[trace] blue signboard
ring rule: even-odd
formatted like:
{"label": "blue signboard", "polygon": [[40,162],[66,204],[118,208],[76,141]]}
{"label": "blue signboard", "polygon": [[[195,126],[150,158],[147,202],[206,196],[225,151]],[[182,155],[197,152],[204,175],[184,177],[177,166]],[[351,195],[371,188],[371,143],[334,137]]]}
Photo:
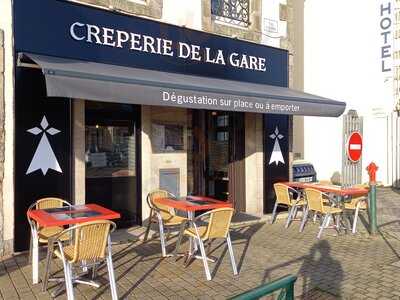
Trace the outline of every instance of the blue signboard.
{"label": "blue signboard", "polygon": [[132,67],[171,72],[282,86],[287,86],[287,76],[288,52],[284,50],[224,37],[132,16],[125,15],[65,1],[50,0],[32,1],[14,0],[14,22],[15,48],[17,52],[23,52]]}

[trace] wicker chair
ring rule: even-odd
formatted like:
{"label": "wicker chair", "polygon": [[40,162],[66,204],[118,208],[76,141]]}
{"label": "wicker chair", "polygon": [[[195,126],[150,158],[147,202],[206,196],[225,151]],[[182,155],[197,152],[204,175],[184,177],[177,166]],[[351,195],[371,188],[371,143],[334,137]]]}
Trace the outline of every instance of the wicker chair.
{"label": "wicker chair", "polygon": [[148,194],[147,199],[148,206],[150,207],[150,212],[148,224],[146,230],[144,237],[144,241],[147,241],[150,229],[152,223],[158,223],[159,228],[159,232],[161,243],[162,256],[165,257],[167,256],[166,249],[166,240],[164,230],[165,227],[168,231],[171,227],[180,225],[188,218],[181,217],[176,215],[174,209],[162,204],[156,200],[163,198],[175,198],[175,196],[167,191],[163,190],[157,190]]}
{"label": "wicker chair", "polygon": [[[97,286],[93,281],[84,281],[73,275],[73,265],[78,264],[86,268],[90,266],[94,267],[105,260],[107,265],[112,298],[114,300],[118,299],[112,260],[111,242],[110,233],[116,229],[116,224],[108,220],[100,220],[79,224],[69,228],[49,239],[49,249],[47,259],[45,276],[43,282],[43,290],[46,290],[49,279],[50,262],[53,252],[54,242],[59,246],[54,251],[55,256],[62,260],[64,269],[65,282],[68,299],[74,299],[73,284],[75,282]],[[63,242],[65,236],[72,237],[69,242]]]}
{"label": "wicker chair", "polygon": [[[337,216],[338,214],[342,213],[342,209],[337,207],[329,206],[326,201],[329,197],[328,195],[316,189],[306,188],[305,192],[307,203],[307,205],[300,228],[301,233],[304,229],[305,224],[308,218],[308,213],[311,211],[315,213],[315,214],[319,214],[323,217],[321,226],[317,236],[318,240],[321,237],[323,230],[329,226],[330,221],[333,216]],[[336,223],[335,227],[338,231],[339,225],[339,217],[336,218],[337,223]]]}
{"label": "wicker chair", "polygon": [[[284,184],[280,183],[275,183],[274,188],[276,196],[276,200],[271,219],[271,224],[274,222],[277,214],[277,210],[278,206],[288,207],[288,214],[287,221],[285,226],[287,229],[291,222],[295,217],[297,213],[298,208],[302,208],[304,214],[306,203],[301,195],[299,195],[299,192],[292,188]],[[294,199],[294,194],[298,194],[298,199]]]}
{"label": "wicker chair", "polygon": [[[368,209],[368,196],[360,196],[356,197],[352,197],[350,202],[345,202],[344,205],[344,209],[350,211],[354,211],[354,214],[352,228],[352,233],[354,234],[356,233],[356,229],[358,217],[360,210],[364,210],[364,211]],[[356,185],[353,187],[360,188],[369,188],[369,186],[367,185]]]}
{"label": "wicker chair", "polygon": [[[211,280],[211,276],[208,265],[207,258],[204,246],[204,242],[219,238],[226,240],[227,245],[230,256],[231,263],[234,275],[238,274],[231,241],[229,231],[231,220],[234,210],[233,208],[220,208],[205,213],[197,217],[192,221],[189,220],[182,224],[180,234],[176,246],[174,255],[177,256],[183,235],[187,236],[195,241],[194,247],[196,250],[196,243],[200,249],[207,280]],[[209,218],[207,226],[197,226],[196,221],[204,220],[205,218]],[[189,253],[192,253],[192,249],[189,249]],[[190,226],[186,228],[188,224]],[[190,243],[191,246],[194,243]]]}
{"label": "wicker chair", "polygon": [[[53,236],[63,231],[65,229],[59,226],[45,227],[41,227],[32,219],[28,215],[31,210],[35,209],[39,209],[60,208],[64,206],[71,206],[71,204],[63,199],[53,197],[43,198],[30,205],[27,211],[27,216],[28,222],[30,226],[31,232],[30,246],[29,253],[29,261],[33,264],[37,264],[38,259],[32,259],[33,254],[38,258],[38,248],[40,244],[47,244],[49,237]],[[32,269],[33,283],[38,283],[38,267],[33,265]],[[66,239],[68,238],[64,237]]]}

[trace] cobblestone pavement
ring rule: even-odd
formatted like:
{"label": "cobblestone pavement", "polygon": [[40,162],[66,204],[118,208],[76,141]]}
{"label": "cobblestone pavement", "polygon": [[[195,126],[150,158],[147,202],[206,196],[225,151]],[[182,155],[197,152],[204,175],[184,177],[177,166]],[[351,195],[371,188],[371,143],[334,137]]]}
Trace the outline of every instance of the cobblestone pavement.
{"label": "cobblestone pavement", "polygon": [[[358,235],[344,234],[335,237],[335,231],[327,230],[320,241],[316,239],[318,226],[309,221],[303,234],[298,232],[299,222],[294,222],[288,229],[284,229],[284,220],[279,220],[274,225],[260,223],[248,224],[232,230],[232,235],[236,260],[240,272],[238,276],[233,276],[226,247],[216,240],[211,249],[211,256],[224,257],[212,266],[213,281],[206,281],[201,261],[194,261],[186,269],[180,260],[169,258],[161,259],[158,238],[145,243],[140,241],[124,242],[113,246],[113,256],[120,299],[223,299],[239,293],[288,274],[294,274],[298,276],[295,288],[296,296],[301,299],[400,299],[400,222],[398,217],[400,210],[400,194],[388,189],[379,189],[378,193],[380,234],[370,238],[361,222]],[[41,285],[31,285],[31,270],[26,254],[20,254],[0,261],[0,298],[9,299],[51,299],[49,292],[41,292]],[[78,284],[75,288],[76,299],[110,299],[110,289],[105,285],[98,289]],[[101,268],[99,272],[100,281],[107,282],[106,268]],[[58,262],[52,269],[62,276],[61,266]],[[168,251],[173,249],[176,239],[172,237],[168,244]],[[56,283],[50,283],[49,291],[54,290]],[[66,299],[65,293],[58,298]]]}

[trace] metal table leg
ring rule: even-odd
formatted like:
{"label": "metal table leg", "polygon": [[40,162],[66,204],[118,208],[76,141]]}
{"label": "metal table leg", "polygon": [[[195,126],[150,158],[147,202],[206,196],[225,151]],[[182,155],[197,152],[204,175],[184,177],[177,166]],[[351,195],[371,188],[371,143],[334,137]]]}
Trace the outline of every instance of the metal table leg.
{"label": "metal table leg", "polygon": [[36,227],[32,228],[32,276],[33,284],[37,284],[39,281],[39,239]]}

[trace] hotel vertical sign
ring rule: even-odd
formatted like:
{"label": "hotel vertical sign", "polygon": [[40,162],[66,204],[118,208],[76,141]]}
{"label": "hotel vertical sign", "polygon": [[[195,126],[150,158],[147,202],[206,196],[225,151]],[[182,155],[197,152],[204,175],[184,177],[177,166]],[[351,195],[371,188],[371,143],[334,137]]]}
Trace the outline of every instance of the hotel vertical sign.
{"label": "hotel vertical sign", "polygon": [[392,33],[392,5],[390,0],[386,2],[381,4],[380,7],[380,28],[382,40],[381,52],[380,59],[381,57],[381,72],[388,72],[392,71],[392,66],[391,62],[392,54],[392,38],[393,40]]}

